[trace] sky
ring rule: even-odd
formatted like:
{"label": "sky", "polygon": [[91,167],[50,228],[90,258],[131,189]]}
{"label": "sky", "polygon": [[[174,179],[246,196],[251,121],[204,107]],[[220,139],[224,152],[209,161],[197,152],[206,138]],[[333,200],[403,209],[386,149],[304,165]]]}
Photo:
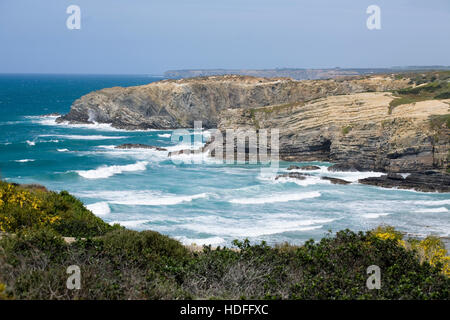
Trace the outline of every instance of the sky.
{"label": "sky", "polygon": [[[0,0],[0,73],[77,73],[100,74],[161,74],[167,70],[204,68],[252,69],[275,68],[352,68],[421,65],[450,65],[450,0],[203,0]],[[366,12],[369,5],[376,5],[380,8],[381,30],[369,30],[365,24],[369,16]],[[70,15],[65,12],[70,5],[78,5],[81,11],[81,29],[67,29],[66,22]]]}

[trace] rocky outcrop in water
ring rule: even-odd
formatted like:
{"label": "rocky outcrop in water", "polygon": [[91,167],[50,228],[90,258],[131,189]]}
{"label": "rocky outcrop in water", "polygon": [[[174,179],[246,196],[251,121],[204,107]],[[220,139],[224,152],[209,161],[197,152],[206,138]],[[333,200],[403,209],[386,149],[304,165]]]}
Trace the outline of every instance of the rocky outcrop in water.
{"label": "rocky outcrop in water", "polygon": [[303,170],[307,171],[312,170],[319,170],[320,168],[320,167],[312,165],[308,165],[300,166],[292,165],[288,167],[287,170]]}
{"label": "rocky outcrop in water", "polygon": [[167,151],[167,149],[156,146],[154,146],[143,144],[134,144],[129,143],[125,144],[122,144],[114,147],[117,149],[153,149],[159,151]]}
{"label": "rocky outcrop in water", "polygon": [[404,177],[399,174],[392,174],[392,173],[378,177],[372,177],[359,180],[359,183],[387,188],[408,189],[413,189],[417,191],[430,192],[450,192],[450,175],[444,173],[432,171],[428,171],[424,173],[413,173]]}
{"label": "rocky outcrop in water", "polygon": [[308,175],[296,172],[289,172],[291,173],[286,173],[278,175],[275,178],[275,180],[277,180],[281,178],[288,178],[300,180],[305,180]]}
{"label": "rocky outcrop in water", "polygon": [[[311,175],[310,174],[294,172],[288,172],[290,173],[285,173],[277,175],[274,180],[277,180],[281,178],[286,178],[300,180],[305,180],[308,176],[311,177]],[[329,181],[333,184],[337,184],[346,185],[352,183],[350,182],[342,179],[331,177],[325,176],[321,176],[320,179]]]}
{"label": "rocky outcrop in water", "polygon": [[352,183],[348,181],[345,181],[347,180],[337,178],[324,176],[325,177],[321,177],[322,180],[327,180],[331,182],[333,184],[337,184],[346,185]]}

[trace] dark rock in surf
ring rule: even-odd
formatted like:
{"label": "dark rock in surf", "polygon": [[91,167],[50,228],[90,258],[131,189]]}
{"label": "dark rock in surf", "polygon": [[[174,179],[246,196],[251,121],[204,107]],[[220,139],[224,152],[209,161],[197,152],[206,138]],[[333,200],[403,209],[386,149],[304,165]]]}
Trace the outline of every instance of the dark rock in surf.
{"label": "dark rock in surf", "polygon": [[329,181],[333,184],[339,184],[346,185],[352,183],[350,182],[342,179],[330,177],[325,176],[320,178],[323,180],[327,180]]}
{"label": "dark rock in surf", "polygon": [[154,149],[158,151],[167,151],[167,149],[156,146],[147,145],[143,144],[121,144],[121,145],[114,147],[117,149]]}
{"label": "dark rock in surf", "polygon": [[281,174],[277,176],[276,176],[275,180],[278,180],[280,178],[291,178],[301,180],[305,180],[308,175],[296,172],[291,172],[289,173]]}
{"label": "dark rock in surf", "polygon": [[400,175],[391,173],[380,177],[371,177],[363,179],[359,179],[358,182],[364,184],[388,188],[409,189],[413,189],[417,191],[428,192],[450,192],[450,174],[432,171],[427,171],[424,173],[412,173],[404,178]]}

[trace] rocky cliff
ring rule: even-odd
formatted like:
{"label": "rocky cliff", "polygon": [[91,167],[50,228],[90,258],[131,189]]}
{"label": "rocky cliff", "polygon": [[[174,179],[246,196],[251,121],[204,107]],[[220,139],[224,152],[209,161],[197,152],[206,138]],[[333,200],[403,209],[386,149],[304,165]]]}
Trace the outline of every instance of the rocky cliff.
{"label": "rocky cliff", "polygon": [[[280,129],[280,157],[285,160],[305,161],[320,160],[341,163],[356,163],[359,170],[369,170],[399,172],[414,172],[435,169],[444,170],[448,164],[450,141],[450,130],[446,121],[449,110],[450,99],[442,100],[430,100],[409,104],[400,105],[389,112],[390,103],[394,98],[393,94],[388,92],[367,92],[354,94],[326,97],[307,102],[263,107],[248,110],[242,109],[229,109],[223,112],[218,126],[221,130],[232,129]],[[432,121],[440,117],[442,121]]]}
{"label": "rocky cliff", "polygon": [[109,88],[89,93],[74,102],[70,111],[67,115],[60,117],[57,121],[69,121],[73,123],[87,123],[91,122],[110,123],[115,127],[129,129],[144,129],[148,128],[167,129],[186,127],[193,127],[193,122],[199,120],[203,122],[203,127],[208,128],[216,127],[219,121],[219,113],[226,109],[248,109],[279,104],[307,101],[327,96],[340,95],[369,91],[383,91],[406,87],[406,81],[387,78],[376,78],[341,80],[296,81],[285,78],[278,78],[272,79],[243,76],[223,76],[173,80],[165,80],[142,86],[124,88],[120,87]]}
{"label": "rocky cliff", "polygon": [[[280,154],[282,159],[299,161],[320,160],[342,163],[355,163],[360,170],[377,170],[393,172],[417,172],[436,169],[442,171],[448,170],[450,138],[449,120],[448,77],[437,83],[417,85],[410,77],[387,75],[343,79],[300,81],[284,78],[271,79],[229,75],[177,80],[166,80],[142,86],[125,88],[118,87],[105,89],[90,93],[75,101],[69,113],[57,121],[111,123],[114,127],[130,129],[193,127],[193,121],[201,120],[204,128],[235,129],[280,129]],[[421,82],[426,82],[431,76],[427,75]]]}

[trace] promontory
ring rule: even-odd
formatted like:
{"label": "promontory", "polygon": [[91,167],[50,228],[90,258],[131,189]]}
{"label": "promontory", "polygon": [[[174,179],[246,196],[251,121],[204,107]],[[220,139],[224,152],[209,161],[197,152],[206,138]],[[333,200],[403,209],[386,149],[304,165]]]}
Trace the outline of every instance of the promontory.
{"label": "promontory", "polygon": [[325,80],[295,80],[287,78],[262,78],[234,75],[214,76],[175,80],[164,80],[141,86],[108,88],[89,93],[74,102],[69,113],[57,119],[58,122],[83,123],[110,123],[113,127],[125,129],[169,129],[193,127],[194,121],[202,121],[203,128],[236,129],[252,128],[257,130],[276,128],[280,129],[280,155],[283,160],[298,161],[330,161],[346,166],[355,166],[360,170],[370,170],[397,173],[423,173],[431,170],[447,175],[450,152],[450,70],[420,73],[405,73],[350,77]]}

